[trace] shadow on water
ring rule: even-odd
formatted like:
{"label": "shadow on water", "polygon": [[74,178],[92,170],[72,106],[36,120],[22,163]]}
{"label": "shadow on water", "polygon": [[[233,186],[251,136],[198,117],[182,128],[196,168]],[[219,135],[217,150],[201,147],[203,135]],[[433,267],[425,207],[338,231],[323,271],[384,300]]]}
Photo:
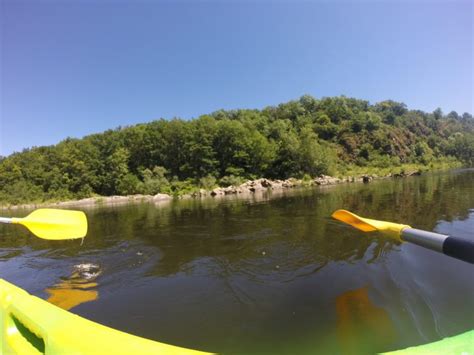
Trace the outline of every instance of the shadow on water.
{"label": "shadow on water", "polygon": [[[98,208],[87,210],[90,226],[89,234],[82,245],[76,241],[50,242],[31,237],[27,232],[0,225],[0,276],[36,294],[86,317],[128,332],[177,345],[227,353],[346,353],[349,347],[356,353],[390,350],[434,340],[472,328],[472,319],[466,309],[474,309],[474,287],[465,280],[472,280],[470,265],[409,245],[401,245],[376,234],[363,234],[329,218],[334,209],[344,208],[365,216],[405,223],[421,229],[434,230],[470,237],[474,218],[474,171],[461,171],[396,180],[380,180],[367,185],[356,184],[268,193],[248,197],[176,201],[158,208],[148,204]],[[101,267],[100,283],[94,280],[79,281],[74,275],[64,275],[65,270],[74,270],[74,265],[96,263]],[[372,329],[376,336],[365,337],[361,329]]]}

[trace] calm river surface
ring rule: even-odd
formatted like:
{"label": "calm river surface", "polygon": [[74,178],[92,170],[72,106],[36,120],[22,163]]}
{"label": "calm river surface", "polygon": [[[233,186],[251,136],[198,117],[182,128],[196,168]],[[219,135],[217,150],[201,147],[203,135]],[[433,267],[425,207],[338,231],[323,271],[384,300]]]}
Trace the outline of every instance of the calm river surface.
{"label": "calm river surface", "polygon": [[[0,276],[32,293],[92,320],[144,337],[176,345],[214,352],[248,354],[371,353],[391,350],[432,341],[474,328],[474,266],[410,244],[400,245],[378,234],[365,234],[329,218],[334,209],[345,208],[364,216],[407,223],[414,227],[474,239],[474,170],[464,170],[396,180],[383,180],[367,184],[354,184],[271,193],[259,197],[176,201],[160,207],[146,204],[88,209],[89,233],[84,240],[49,242],[33,237],[18,226],[0,226]],[[97,263],[101,274],[89,275],[78,272],[77,264]],[[14,211],[13,215],[24,216],[28,211]]]}

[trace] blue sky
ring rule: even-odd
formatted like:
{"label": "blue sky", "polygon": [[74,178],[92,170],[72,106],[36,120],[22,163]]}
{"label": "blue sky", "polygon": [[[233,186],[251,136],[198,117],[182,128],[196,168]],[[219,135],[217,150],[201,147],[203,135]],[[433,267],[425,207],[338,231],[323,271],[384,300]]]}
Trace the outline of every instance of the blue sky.
{"label": "blue sky", "polygon": [[445,111],[473,112],[473,6],[471,1],[274,1],[138,1],[80,0],[76,1],[2,0],[0,13],[1,31],[0,156],[33,146],[54,144],[69,136],[77,137],[115,127],[164,118],[180,117],[188,119],[223,108],[263,108],[308,94],[317,97],[343,95],[370,100],[371,104],[386,98],[404,102],[411,108],[432,111],[439,106]]}

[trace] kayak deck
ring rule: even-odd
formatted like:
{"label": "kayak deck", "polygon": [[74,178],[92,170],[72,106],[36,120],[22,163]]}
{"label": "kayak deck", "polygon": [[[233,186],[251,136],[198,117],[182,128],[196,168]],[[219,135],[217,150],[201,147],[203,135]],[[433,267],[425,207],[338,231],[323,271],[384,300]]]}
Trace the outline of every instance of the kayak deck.
{"label": "kayak deck", "polygon": [[96,323],[64,310],[34,296],[4,280],[0,280],[0,353],[11,354],[136,354],[181,354],[190,355],[207,354],[199,351],[166,344],[150,340],[122,332]]}
{"label": "kayak deck", "polygon": [[385,353],[383,354],[398,355],[408,354],[419,355],[474,355],[474,330],[471,330],[464,333],[451,337],[445,338],[435,342],[394,351]]}

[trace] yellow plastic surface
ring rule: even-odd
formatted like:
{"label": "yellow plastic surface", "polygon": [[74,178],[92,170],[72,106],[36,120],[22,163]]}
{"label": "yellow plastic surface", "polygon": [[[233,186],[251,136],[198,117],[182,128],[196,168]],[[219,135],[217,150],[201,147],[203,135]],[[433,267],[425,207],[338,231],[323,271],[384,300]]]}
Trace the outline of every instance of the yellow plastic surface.
{"label": "yellow plastic surface", "polygon": [[474,330],[471,330],[462,334],[440,340],[440,341],[408,348],[391,352],[384,353],[382,354],[399,355],[474,355]]}
{"label": "yellow plastic surface", "polygon": [[86,236],[88,227],[87,220],[85,213],[81,211],[77,211],[56,209],[38,209],[33,212],[24,218],[12,218],[12,223],[21,224],[28,228],[32,233],[43,239],[56,240],[82,238]]}
{"label": "yellow plastic surface", "polygon": [[389,222],[370,219],[361,217],[357,215],[346,210],[341,209],[336,211],[332,215],[332,217],[338,220],[348,224],[362,231],[367,232],[376,231],[380,231],[400,241],[402,241],[400,237],[402,230],[406,228],[412,228],[407,225]]}
{"label": "yellow plastic surface", "polygon": [[157,342],[125,333],[96,323],[61,309],[45,301],[30,295],[25,291],[0,278],[0,354],[7,354],[128,354],[207,354],[202,352]]}

